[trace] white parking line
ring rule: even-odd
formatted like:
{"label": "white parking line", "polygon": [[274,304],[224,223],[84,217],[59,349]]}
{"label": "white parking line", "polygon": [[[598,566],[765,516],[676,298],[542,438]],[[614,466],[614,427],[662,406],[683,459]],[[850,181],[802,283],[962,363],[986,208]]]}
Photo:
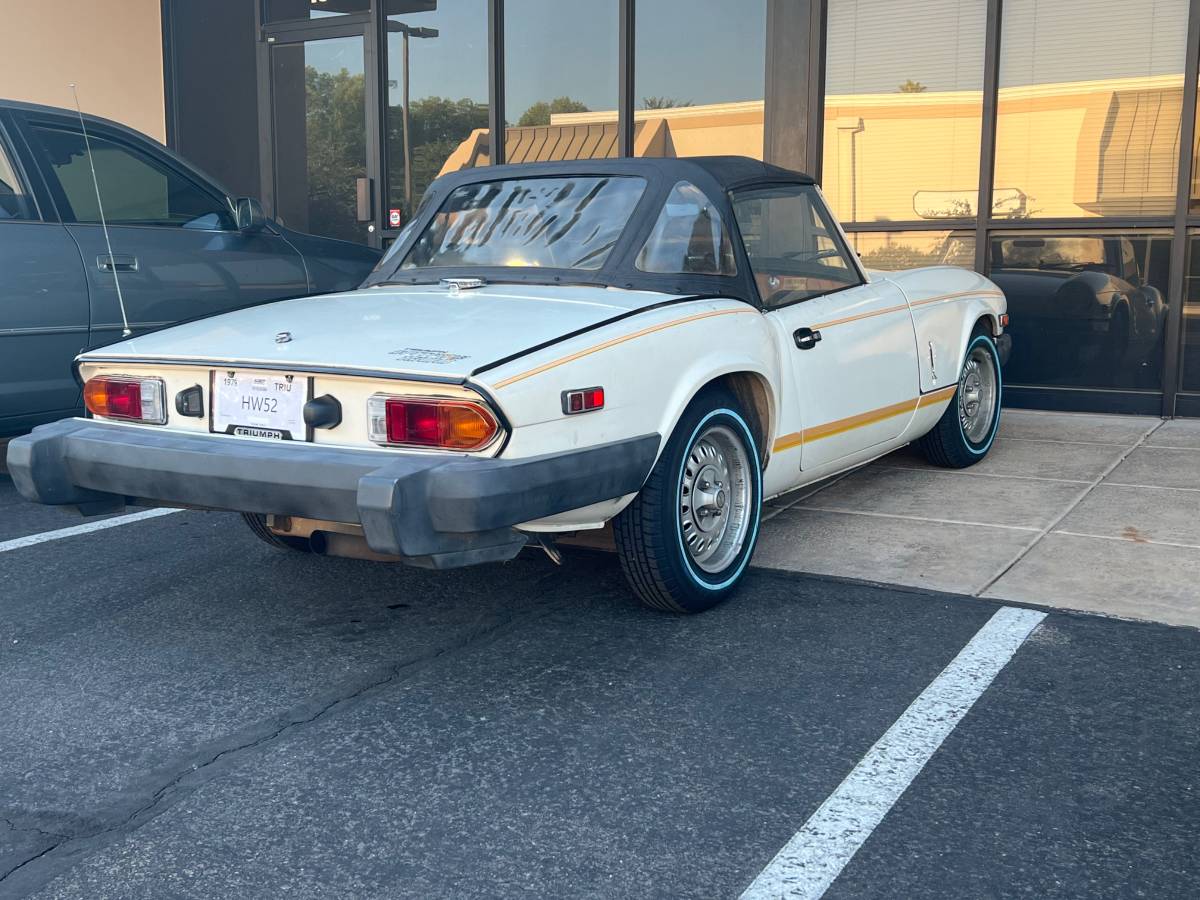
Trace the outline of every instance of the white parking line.
{"label": "white parking line", "polygon": [[1005,607],[997,611],[864,756],[844,780],[741,895],[742,900],[821,897],[947,737],[1046,614],[1033,610]]}
{"label": "white parking line", "polygon": [[42,533],[35,534],[0,542],[0,553],[18,549],[47,542],[89,533],[139,521],[183,511],[175,508],[155,508],[134,513],[105,519]]}

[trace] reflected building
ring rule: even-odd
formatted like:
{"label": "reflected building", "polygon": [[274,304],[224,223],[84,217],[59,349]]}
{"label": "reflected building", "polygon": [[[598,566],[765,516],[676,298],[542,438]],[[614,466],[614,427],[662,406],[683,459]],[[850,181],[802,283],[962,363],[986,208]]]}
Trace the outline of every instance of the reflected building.
{"label": "reflected building", "polygon": [[[1011,404],[1085,410],[1200,415],[1200,168],[1195,162],[1197,60],[1200,35],[1190,0],[761,0],[322,0],[121,0],[129,14],[113,50],[148,29],[128,25],[158,15],[163,52],[144,77],[162,79],[165,142],[245,194],[258,194],[272,213],[300,228],[386,246],[411,218],[427,184],[440,173],[489,164],[634,156],[746,155],[815,174],[865,264],[877,271],[924,265],[967,266],[989,274],[1009,295],[1014,341],[1005,400]],[[61,0],[0,14],[8,33],[48,27]],[[13,72],[8,82],[33,95],[53,74]],[[143,125],[160,113],[139,103],[125,118]],[[122,119],[119,103],[98,111]]]}

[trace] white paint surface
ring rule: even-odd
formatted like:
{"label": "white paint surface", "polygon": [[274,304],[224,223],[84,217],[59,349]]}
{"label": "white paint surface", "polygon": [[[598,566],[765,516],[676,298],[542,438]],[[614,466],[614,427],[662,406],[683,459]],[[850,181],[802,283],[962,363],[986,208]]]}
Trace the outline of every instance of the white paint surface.
{"label": "white paint surface", "polygon": [[0,553],[48,542],[90,533],[135,522],[180,512],[181,510],[173,508],[155,508],[134,513],[41,533],[21,537],[0,542]]}
{"label": "white paint surface", "polygon": [[742,894],[742,900],[821,897],[944,741],[1046,614],[1033,610],[1005,607],[997,612],[872,747],[836,789]]}

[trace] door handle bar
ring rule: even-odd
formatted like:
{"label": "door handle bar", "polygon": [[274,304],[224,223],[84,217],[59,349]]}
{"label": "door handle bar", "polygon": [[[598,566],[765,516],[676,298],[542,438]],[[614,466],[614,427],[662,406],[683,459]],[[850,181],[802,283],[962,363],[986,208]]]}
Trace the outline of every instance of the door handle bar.
{"label": "door handle bar", "polygon": [[97,268],[103,272],[138,272],[138,261],[136,257],[131,255],[115,254],[111,256],[107,254],[100,254],[96,260]]}

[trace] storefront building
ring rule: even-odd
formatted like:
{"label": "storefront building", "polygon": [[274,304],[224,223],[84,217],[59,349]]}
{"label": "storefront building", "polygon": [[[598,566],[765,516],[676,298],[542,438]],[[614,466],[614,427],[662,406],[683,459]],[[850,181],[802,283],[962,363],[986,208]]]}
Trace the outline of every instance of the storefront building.
{"label": "storefront building", "polygon": [[[1014,339],[1005,400],[1014,406],[1200,416],[1200,170],[1197,166],[1197,81],[1200,74],[1200,0],[495,0],[122,0],[128,22],[151,23],[162,43],[147,65],[161,96],[126,100],[95,71],[91,82],[109,107],[89,110],[140,126],[225,182],[233,193],[259,195],[269,211],[295,228],[383,246],[410,217],[426,185],[442,171],[506,162],[601,157],[743,154],[815,174],[867,265],[880,270],[937,263],[972,267],[989,275],[1008,293]],[[162,110],[161,135],[145,124]]]}

